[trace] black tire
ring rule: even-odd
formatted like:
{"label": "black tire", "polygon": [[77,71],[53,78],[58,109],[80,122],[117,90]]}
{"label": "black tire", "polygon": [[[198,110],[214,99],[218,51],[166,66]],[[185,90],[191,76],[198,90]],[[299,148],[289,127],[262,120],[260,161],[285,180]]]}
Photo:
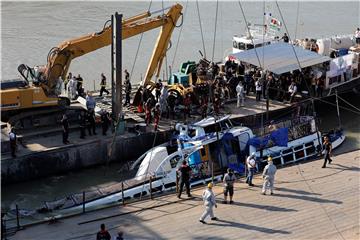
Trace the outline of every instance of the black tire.
{"label": "black tire", "polygon": [[174,100],[177,100],[179,104],[182,104],[183,102],[183,98],[179,92],[175,90],[169,90],[168,94],[168,98],[174,98]]}

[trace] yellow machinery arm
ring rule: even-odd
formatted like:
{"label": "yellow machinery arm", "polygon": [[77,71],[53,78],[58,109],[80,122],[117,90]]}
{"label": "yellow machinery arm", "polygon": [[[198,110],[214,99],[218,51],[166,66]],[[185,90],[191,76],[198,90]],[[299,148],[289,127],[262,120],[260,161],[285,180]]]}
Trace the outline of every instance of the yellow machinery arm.
{"label": "yellow machinery arm", "polygon": [[[151,79],[156,71],[156,76],[159,76],[162,61],[166,53],[167,48],[172,32],[175,27],[177,21],[181,15],[182,7],[180,4],[174,4],[166,14],[159,16],[150,18],[151,14],[149,11],[130,18],[123,20],[122,27],[122,39],[126,39],[136,35],[162,26],[161,30],[150,61],[143,83],[144,86],[152,84]],[[48,62],[45,71],[45,78],[48,82],[43,86],[49,94],[56,87],[56,81],[60,78],[65,79],[72,59],[76,58],[111,44],[112,38],[111,26],[104,27],[104,29],[100,32],[94,33],[64,42],[50,52],[48,58]]]}

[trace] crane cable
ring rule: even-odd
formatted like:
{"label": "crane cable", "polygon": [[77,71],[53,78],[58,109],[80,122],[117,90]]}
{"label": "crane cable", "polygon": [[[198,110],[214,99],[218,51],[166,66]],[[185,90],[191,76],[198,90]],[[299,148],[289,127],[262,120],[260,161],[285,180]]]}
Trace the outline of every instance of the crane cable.
{"label": "crane cable", "polygon": [[[168,78],[168,68],[167,53],[166,55],[168,49],[169,50],[171,48],[171,44],[170,43],[170,47],[166,49],[166,51],[164,53],[165,57],[164,55],[165,61],[165,74],[167,80]],[[162,0],[162,10],[163,16],[165,15],[164,8],[164,0]],[[159,71],[160,66],[158,64],[158,73]],[[164,19],[163,17],[163,21],[165,21]],[[163,77],[164,79],[164,76]]]}
{"label": "crane cable", "polygon": [[[108,158],[106,161],[106,167],[104,171],[104,176],[106,175],[108,167],[109,167],[109,162],[111,157],[113,153],[113,148],[115,144],[116,137],[118,129],[118,127],[120,122],[119,120],[115,126],[115,131],[113,134],[113,135],[110,147],[108,151]],[[134,68],[137,58],[138,54],[141,44],[143,36],[144,33],[142,33],[140,37],[140,38],[136,54],[135,55],[134,62],[132,68],[130,77],[131,76],[132,76]],[[148,8],[148,12],[150,12],[150,9],[152,4],[152,0],[151,0]],[[105,22],[104,26],[104,28],[106,24]]]}
{"label": "crane cable", "polygon": [[[311,92],[307,82],[303,77],[303,73],[301,65],[298,57],[296,53],[294,45],[292,43],[290,44],[293,51],[298,64],[300,73],[301,73],[302,79],[305,83],[307,89],[309,93]],[[280,8],[278,4],[278,1],[275,1],[276,4],[279,11],[280,16],[284,25],[286,33],[287,33],[290,43],[291,41],[290,35],[288,30],[284,19]],[[312,99],[315,97],[311,96],[309,97]]]}
{"label": "crane cable", "polygon": [[206,50],[205,45],[203,32],[202,28],[201,19],[199,7],[198,0],[196,0],[197,10],[199,23],[201,35],[203,48],[204,54],[205,59],[206,57]]}
{"label": "crane cable", "polygon": [[360,109],[351,104],[347,101],[339,96],[338,97],[338,98],[350,106],[358,111],[359,111],[360,114]]}
{"label": "crane cable", "polygon": [[251,41],[254,47],[254,49],[257,59],[259,63],[260,68],[262,68],[261,62],[259,56],[255,47],[254,41],[251,35],[249,26],[247,21],[246,18],[242,5],[240,1],[240,0],[238,2],[238,3],[240,7],[242,14],[244,18],[245,23],[247,31],[248,31],[248,33],[250,36]]}
{"label": "crane cable", "polygon": [[[144,181],[142,185],[142,189],[140,195],[140,200],[142,200],[142,198],[146,182],[146,176],[148,175],[150,166],[150,161],[147,167],[145,172],[145,176],[143,177],[145,177]],[[150,155],[149,160],[151,161],[155,145],[158,131],[158,130],[159,129],[155,130],[155,133],[152,146]],[[162,10],[164,16],[164,5],[163,0],[162,1]],[[167,59],[165,55],[166,67],[167,65]],[[153,191],[151,190],[153,189],[149,189],[149,192]],[[150,177],[151,179],[151,176]],[[149,180],[150,182],[150,179]]]}
{"label": "crane cable", "polygon": [[[182,24],[181,24],[179,33],[176,45],[174,54],[173,59],[171,64],[171,68],[172,70],[175,60],[175,58],[177,54],[179,44],[181,35],[182,34],[183,26],[183,20],[182,20]],[[184,14],[183,12],[182,19],[183,19],[185,17],[187,9],[188,3],[189,0],[187,0],[185,7]]]}
{"label": "crane cable", "polygon": [[[263,38],[262,47],[263,45],[264,46],[265,38],[265,28],[266,22],[265,24],[266,18],[265,20],[266,15],[265,17],[266,13],[265,0],[263,2],[263,26],[264,24],[263,29]],[[263,66],[265,65],[264,60],[265,62],[265,55],[264,48],[265,47],[263,47],[262,56],[263,54],[262,58],[263,62],[262,60]],[[255,49],[255,46],[254,47]]]}
{"label": "crane cable", "polygon": [[295,34],[294,38],[296,41],[297,36],[298,26],[299,12],[299,10],[300,0],[298,0],[297,5],[297,10],[296,19],[295,30]]}
{"label": "crane cable", "polygon": [[[265,39],[265,10],[266,12],[265,5],[265,0],[263,2],[263,31],[262,38],[263,36],[262,46],[264,46]],[[264,115],[262,111],[261,116],[261,134],[263,135],[265,131],[264,126]],[[265,65],[265,59],[264,47],[262,49],[262,63],[264,67]],[[262,108],[266,109],[266,105],[262,105]],[[261,79],[264,74],[263,72],[261,75]],[[267,88],[267,93],[265,94],[268,94],[268,90]],[[254,47],[255,49],[255,45],[253,43]]]}
{"label": "crane cable", "polygon": [[[130,78],[132,76],[136,63],[139,51],[142,41],[144,33],[145,32],[141,33],[137,49],[134,60],[130,74]],[[149,13],[152,5],[152,0],[151,0],[149,4],[148,11]]]}
{"label": "crane cable", "polygon": [[214,34],[213,41],[212,56],[212,62],[214,62],[215,47],[217,27],[218,10],[218,4],[219,0],[217,0],[216,3],[216,10],[215,21],[215,25]]}

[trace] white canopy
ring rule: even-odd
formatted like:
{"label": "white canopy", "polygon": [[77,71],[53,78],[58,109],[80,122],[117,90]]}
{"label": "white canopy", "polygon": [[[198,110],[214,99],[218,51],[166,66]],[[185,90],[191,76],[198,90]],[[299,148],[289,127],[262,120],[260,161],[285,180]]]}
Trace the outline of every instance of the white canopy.
{"label": "white canopy", "polygon": [[[251,64],[262,68],[276,74],[280,74],[292,71],[293,70],[299,69],[299,66],[291,44],[280,42],[278,43],[273,43],[269,45],[248,50],[233,54],[230,55],[230,58],[234,58],[242,62],[250,63]],[[320,55],[315,52],[308,50],[306,50],[300,47],[294,46],[295,51],[300,63],[301,68],[310,66],[332,60],[329,57]],[[259,61],[256,55],[256,52],[259,58],[261,66],[259,66]]]}

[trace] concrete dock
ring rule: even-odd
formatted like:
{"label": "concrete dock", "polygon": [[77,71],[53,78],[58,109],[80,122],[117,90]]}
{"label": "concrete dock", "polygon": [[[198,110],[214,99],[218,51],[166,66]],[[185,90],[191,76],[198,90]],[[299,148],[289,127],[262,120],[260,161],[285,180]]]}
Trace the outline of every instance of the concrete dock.
{"label": "concrete dock", "polygon": [[235,184],[234,205],[220,203],[223,198],[221,185],[214,186],[214,190],[217,195],[218,207],[214,212],[220,221],[211,221],[207,219],[208,224],[204,225],[197,221],[203,210],[201,195],[203,189],[199,188],[193,191],[194,198],[178,200],[174,194],[158,197],[153,200],[147,200],[97,211],[61,220],[53,224],[46,223],[26,228],[7,238],[12,240],[19,239],[94,239],[101,223],[105,223],[113,237],[119,231],[124,231],[124,239],[328,239],[359,239],[360,235],[359,203],[360,185],[360,150],[333,156],[333,163],[326,168],[322,169],[322,159],[297,164],[277,170],[275,184],[275,192],[274,196],[260,194],[262,181],[259,175],[254,179],[255,187],[248,187],[242,179]]}
{"label": "concrete dock", "polygon": [[[148,126],[144,135],[140,136],[136,133],[125,132],[125,134],[117,136],[112,157],[108,158],[108,151],[112,143],[111,130],[106,137],[101,134],[101,126],[98,126],[97,136],[88,136],[84,139],[80,139],[80,130],[74,125],[78,124],[70,122],[70,127],[75,126],[70,131],[69,138],[70,144],[66,145],[62,144],[61,125],[54,129],[36,129],[18,137],[22,139],[18,144],[18,149],[15,158],[11,157],[10,152],[1,152],[1,177],[3,182],[9,183],[29,180],[69,171],[106,163],[111,162],[124,162],[135,159],[152,147],[153,141],[155,135],[153,125]],[[246,125],[256,123],[260,114],[266,111],[266,101],[256,102],[253,96],[249,96],[245,102],[245,106],[238,109],[233,101],[225,104],[220,111],[221,115],[229,114],[232,119],[241,120],[237,123],[242,123]],[[181,113],[178,119],[171,119],[161,118],[157,135],[156,145],[168,141],[176,122],[184,122],[183,115]],[[275,101],[271,101],[269,105],[270,116],[279,114],[279,110],[285,112],[290,105]],[[191,118],[187,118],[187,122],[194,122],[201,119],[201,115],[194,109],[194,113]],[[131,147],[139,143],[142,148],[135,152],[130,151]],[[130,114],[129,109],[124,109],[124,112]],[[4,135],[8,133],[3,129]]]}

